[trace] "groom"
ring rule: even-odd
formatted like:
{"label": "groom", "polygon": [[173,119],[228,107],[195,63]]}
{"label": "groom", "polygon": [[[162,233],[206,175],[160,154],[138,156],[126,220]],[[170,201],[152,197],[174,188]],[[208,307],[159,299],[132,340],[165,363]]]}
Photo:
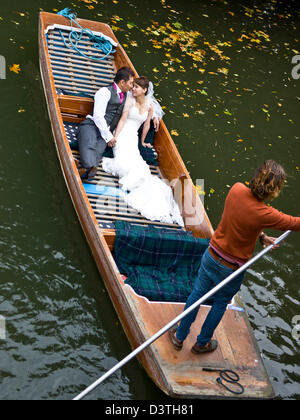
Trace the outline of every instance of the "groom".
{"label": "groom", "polygon": [[93,116],[89,115],[79,126],[77,137],[79,146],[80,157],[83,168],[78,171],[82,179],[88,179],[93,178],[96,174],[99,163],[107,146],[112,148],[116,142],[112,133],[115,129],[121,117],[128,91],[132,90],[135,74],[129,67],[122,67],[117,71],[113,84],[99,89],[96,93],[94,99],[94,103]]}

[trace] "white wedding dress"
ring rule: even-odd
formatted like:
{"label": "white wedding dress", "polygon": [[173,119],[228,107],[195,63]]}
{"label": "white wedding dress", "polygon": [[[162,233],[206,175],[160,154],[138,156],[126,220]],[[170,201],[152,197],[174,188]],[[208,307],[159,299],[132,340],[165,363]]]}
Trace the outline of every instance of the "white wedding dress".
{"label": "white wedding dress", "polygon": [[141,213],[146,218],[152,221],[158,221],[166,223],[176,223],[184,227],[183,220],[180,213],[179,208],[173,197],[171,188],[158,177],[151,174],[149,167],[140,154],[138,146],[138,130],[142,124],[146,121],[148,115],[148,111],[140,115],[134,98],[131,97],[127,99],[124,109],[129,109],[128,117],[121,131],[118,136],[116,144],[113,149],[114,158],[103,158],[102,165],[104,171],[120,177],[119,181],[123,190],[129,192],[125,195],[124,199],[127,204]]}

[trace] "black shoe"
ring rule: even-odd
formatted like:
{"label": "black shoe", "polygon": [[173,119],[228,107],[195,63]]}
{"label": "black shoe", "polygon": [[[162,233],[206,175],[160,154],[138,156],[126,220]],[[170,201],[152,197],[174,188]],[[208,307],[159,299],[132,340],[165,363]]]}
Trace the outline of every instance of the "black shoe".
{"label": "black shoe", "polygon": [[91,168],[90,168],[87,175],[87,179],[90,180],[94,178],[95,178],[95,177],[97,173],[98,168],[97,167],[93,167]]}
{"label": "black shoe", "polygon": [[202,346],[196,343],[194,345],[191,350],[194,354],[200,354],[208,352],[211,352],[217,349],[218,345],[218,341],[216,340],[211,340],[211,341],[206,344],[207,345]]}
{"label": "black shoe", "polygon": [[183,346],[183,342],[177,339],[176,334],[177,327],[173,327],[168,331],[169,337],[172,343],[175,350],[179,351],[181,350]]}
{"label": "black shoe", "polygon": [[87,176],[89,172],[90,171],[84,168],[80,168],[79,170],[78,168],[78,172],[79,174],[81,179],[83,180],[87,179]]}

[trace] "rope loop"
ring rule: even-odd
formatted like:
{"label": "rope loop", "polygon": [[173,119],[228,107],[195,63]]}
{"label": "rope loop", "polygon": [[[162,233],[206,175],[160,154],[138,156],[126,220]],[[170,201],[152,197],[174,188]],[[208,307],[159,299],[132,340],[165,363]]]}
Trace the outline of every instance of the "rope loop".
{"label": "rope loop", "polygon": [[[56,14],[63,16],[71,21],[71,30],[69,34],[69,41],[70,45],[68,45],[63,34],[61,30],[59,30],[61,36],[63,41],[66,48],[75,50],[79,54],[84,57],[96,61],[101,61],[106,59],[110,54],[115,52],[112,45],[110,41],[105,38],[101,36],[95,35],[90,29],[84,28],[75,20],[77,16],[69,8],[65,8]],[[84,34],[86,34],[91,42],[93,42],[93,47],[100,52],[106,54],[102,57],[99,57],[90,55],[86,55],[84,52],[79,49],[79,44]],[[73,22],[81,29],[81,33],[73,29]]]}

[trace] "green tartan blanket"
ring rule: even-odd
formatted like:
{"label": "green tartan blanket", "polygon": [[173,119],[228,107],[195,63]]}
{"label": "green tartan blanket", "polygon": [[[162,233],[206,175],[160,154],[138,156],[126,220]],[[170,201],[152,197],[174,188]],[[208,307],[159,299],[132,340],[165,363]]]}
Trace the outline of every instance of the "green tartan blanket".
{"label": "green tartan blanket", "polygon": [[121,273],[127,276],[125,283],[130,285],[134,289],[137,294],[147,297],[151,301],[185,302],[191,291],[201,262],[201,258],[209,243],[209,239],[194,238],[191,232],[158,228],[151,226],[136,226],[126,222],[118,221],[115,224],[116,232],[116,236],[114,248],[114,258]]}

